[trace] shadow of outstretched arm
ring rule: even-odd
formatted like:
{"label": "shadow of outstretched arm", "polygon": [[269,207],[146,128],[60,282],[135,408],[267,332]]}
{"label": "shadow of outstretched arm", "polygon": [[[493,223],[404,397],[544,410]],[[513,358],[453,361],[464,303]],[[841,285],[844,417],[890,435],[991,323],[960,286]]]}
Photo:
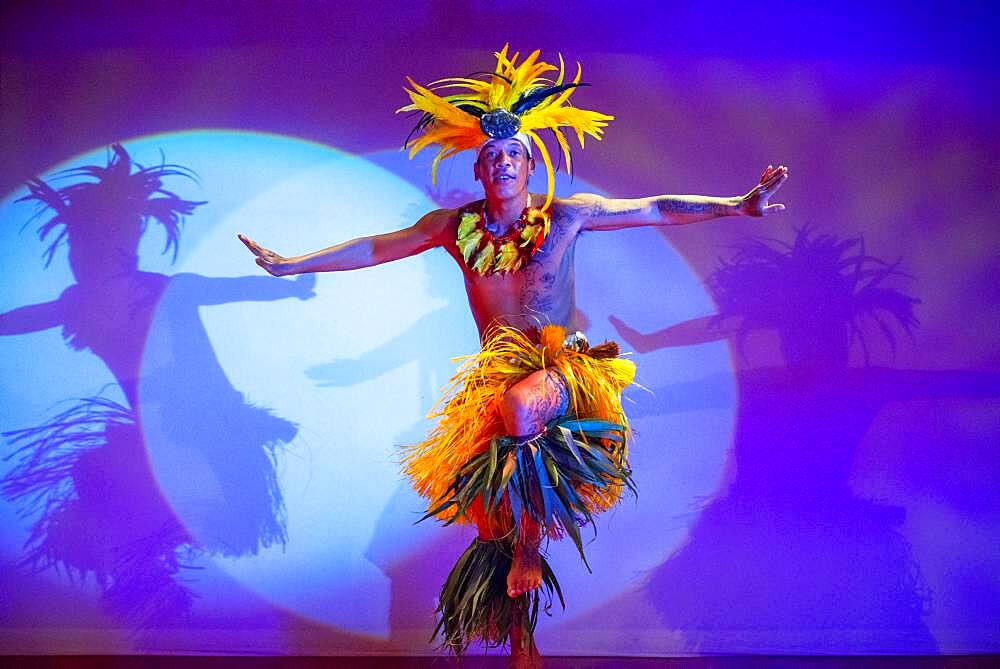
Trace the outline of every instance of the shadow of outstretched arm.
{"label": "shadow of outstretched arm", "polygon": [[306,376],[318,382],[319,387],[345,387],[375,378],[420,357],[426,349],[426,342],[440,339],[440,332],[446,332],[450,314],[448,308],[442,308],[425,315],[410,328],[388,341],[356,358],[344,358],[312,366],[306,370]]}
{"label": "shadow of outstretched arm", "polygon": [[616,316],[610,316],[609,320],[623,339],[639,354],[669,347],[687,346],[718,341],[732,337],[738,330],[737,319],[728,319],[721,323],[715,314],[681,322],[663,329],[647,334],[642,333],[628,325]]}
{"label": "shadow of outstretched arm", "polygon": [[306,300],[315,296],[316,277],[312,274],[302,274],[293,279],[277,279],[267,276],[221,277],[206,277],[191,273],[183,273],[172,276],[172,290],[189,291],[200,305],[217,305],[235,302],[256,301],[272,301],[289,298]]}
{"label": "shadow of outstretched arm", "polygon": [[16,335],[37,332],[61,326],[65,318],[62,300],[59,300],[16,308],[0,315],[0,336]]}

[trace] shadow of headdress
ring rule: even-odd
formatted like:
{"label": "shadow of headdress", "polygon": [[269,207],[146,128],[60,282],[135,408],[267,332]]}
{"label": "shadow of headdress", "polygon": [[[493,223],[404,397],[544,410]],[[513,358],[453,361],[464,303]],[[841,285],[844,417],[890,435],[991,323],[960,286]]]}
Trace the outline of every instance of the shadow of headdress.
{"label": "shadow of headdress", "polygon": [[126,149],[119,143],[111,144],[106,166],[90,165],[64,170],[55,174],[51,180],[82,178],[86,179],[57,189],[39,177],[27,181],[29,194],[16,201],[35,201],[41,206],[22,228],[43,217],[49,210],[54,214],[37,229],[40,239],[44,241],[55,232],[54,237],[44,253],[45,266],[50,264],[57,249],[70,232],[84,226],[110,222],[117,228],[106,232],[122,235],[124,226],[138,225],[138,236],[142,234],[151,220],[160,223],[167,234],[163,253],[173,250],[172,260],[176,260],[180,230],[185,217],[206,202],[185,200],[163,186],[162,178],[172,176],[182,176],[197,182],[199,177],[191,170],[179,165],[164,163],[162,151],[160,164],[146,167],[134,161]]}
{"label": "shadow of headdress", "polygon": [[840,238],[829,234],[814,234],[807,225],[796,229],[792,243],[757,236],[739,243],[731,258],[719,258],[719,268],[708,277],[707,283],[718,309],[712,325],[718,327],[730,319],[738,319],[734,340],[742,354],[748,335],[755,330],[774,329],[785,338],[794,330],[847,329],[847,346],[855,339],[861,344],[867,364],[870,356],[862,325],[866,319],[873,319],[895,353],[896,338],[891,325],[893,320],[909,335],[918,322],[913,310],[920,300],[885,284],[891,277],[908,276],[899,269],[900,261],[887,262],[867,254],[863,237]]}

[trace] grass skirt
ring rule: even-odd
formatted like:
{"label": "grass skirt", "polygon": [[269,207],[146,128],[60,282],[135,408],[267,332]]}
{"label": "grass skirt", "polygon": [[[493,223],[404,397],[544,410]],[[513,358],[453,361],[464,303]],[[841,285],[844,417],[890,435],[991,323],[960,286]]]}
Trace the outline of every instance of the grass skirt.
{"label": "grass skirt", "polygon": [[[430,417],[439,421],[426,440],[410,447],[404,452],[403,468],[417,492],[429,500],[435,517],[447,523],[476,523],[482,510],[479,504],[441,506],[449,497],[457,478],[474,458],[491,451],[495,439],[505,434],[501,411],[503,397],[509,389],[535,371],[548,368],[556,369],[566,382],[570,394],[569,415],[615,424],[620,438],[595,442],[606,447],[617,469],[627,471],[629,429],[621,404],[621,391],[634,379],[635,367],[631,361],[617,357],[617,346],[612,344],[579,350],[565,346],[565,329],[550,325],[542,329],[540,344],[535,344],[524,333],[512,328],[498,328],[484,343],[480,353],[465,358]],[[579,483],[574,489],[586,516],[606,510],[616,503],[625,484],[618,476]],[[595,443],[579,429],[575,436],[585,443]]]}
{"label": "grass skirt", "polygon": [[[614,343],[591,348],[584,343],[568,346],[564,328],[545,326],[537,345],[516,329],[500,328],[486,340],[479,354],[466,358],[431,417],[440,420],[427,439],[407,450],[403,467],[417,491],[431,501],[425,518],[435,517],[445,524],[466,523],[501,529],[502,539],[492,541],[474,540],[453,568],[439,596],[439,622],[434,634],[443,633],[445,645],[460,654],[475,637],[491,645],[505,644],[513,625],[521,625],[524,643],[530,646],[542,596],[550,608],[553,592],[564,602],[557,582],[547,563],[542,559],[542,588],[511,599],[507,594],[507,577],[523,520],[534,521],[550,539],[570,535],[586,564],[579,527],[592,522],[594,515],[615,505],[625,487],[634,490],[627,458],[629,430],[621,405],[621,392],[634,378],[634,363],[617,357],[618,349]],[[567,414],[551,421],[542,434],[522,442],[506,436],[500,408],[506,391],[532,373],[547,368],[558,370],[570,393]]]}
{"label": "grass skirt", "polygon": [[514,544],[508,540],[486,541],[474,539],[455,564],[442,589],[438,607],[439,621],[433,636],[442,633],[445,645],[457,654],[462,654],[473,639],[480,638],[489,646],[500,646],[507,642],[511,628],[516,624],[522,625],[524,639],[529,646],[542,600],[546,611],[551,607],[554,593],[564,606],[560,587],[546,560],[542,557],[542,587],[513,598],[507,595],[507,576],[511,566]]}

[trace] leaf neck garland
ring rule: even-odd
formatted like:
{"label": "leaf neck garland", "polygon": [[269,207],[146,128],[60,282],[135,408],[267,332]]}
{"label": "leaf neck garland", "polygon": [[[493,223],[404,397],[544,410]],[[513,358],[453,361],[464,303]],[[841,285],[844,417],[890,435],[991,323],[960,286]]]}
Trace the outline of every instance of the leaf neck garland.
{"label": "leaf neck garland", "polygon": [[529,206],[524,209],[505,235],[497,236],[485,228],[486,215],[485,200],[460,210],[456,242],[466,264],[474,271],[484,276],[518,271],[524,267],[538,250],[549,234],[551,221],[550,211]]}

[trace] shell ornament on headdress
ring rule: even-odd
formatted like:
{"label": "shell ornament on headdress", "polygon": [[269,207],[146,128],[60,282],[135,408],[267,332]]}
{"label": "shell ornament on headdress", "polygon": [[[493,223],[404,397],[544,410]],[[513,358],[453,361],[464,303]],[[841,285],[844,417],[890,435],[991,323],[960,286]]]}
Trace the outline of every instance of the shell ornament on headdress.
{"label": "shell ornament on headdress", "polygon": [[[547,172],[546,200],[540,211],[545,220],[543,229],[528,232],[518,247],[536,251],[548,230],[548,211],[554,196],[554,168],[549,152],[537,132],[547,128],[553,133],[560,148],[568,173],[572,170],[570,146],[561,128],[566,127],[574,130],[582,149],[585,134],[600,140],[604,128],[613,116],[569,106],[568,100],[577,87],[588,85],[580,82],[582,71],[578,62],[576,75],[571,82],[566,82],[564,62],[560,54],[558,67],[538,59],[540,51],[535,51],[518,65],[519,52],[508,57],[508,44],[495,54],[497,63],[493,73],[482,73],[483,78],[447,78],[435,81],[424,87],[407,78],[412,90],[405,89],[413,103],[401,108],[396,112],[418,111],[422,114],[404,144],[411,159],[424,148],[436,143],[440,147],[431,165],[432,181],[436,182],[437,168],[441,160],[464,150],[476,149],[491,139],[508,139],[520,133],[530,138],[541,157]],[[471,253],[479,257],[477,272],[514,271],[525,263],[527,258],[513,259],[512,249],[489,249],[463,242],[458,241],[469,262]],[[482,254],[506,258],[495,267]],[[530,209],[521,217],[526,219],[538,218],[539,210]],[[456,91],[444,96],[434,91]],[[548,73],[557,73],[553,80]]]}

